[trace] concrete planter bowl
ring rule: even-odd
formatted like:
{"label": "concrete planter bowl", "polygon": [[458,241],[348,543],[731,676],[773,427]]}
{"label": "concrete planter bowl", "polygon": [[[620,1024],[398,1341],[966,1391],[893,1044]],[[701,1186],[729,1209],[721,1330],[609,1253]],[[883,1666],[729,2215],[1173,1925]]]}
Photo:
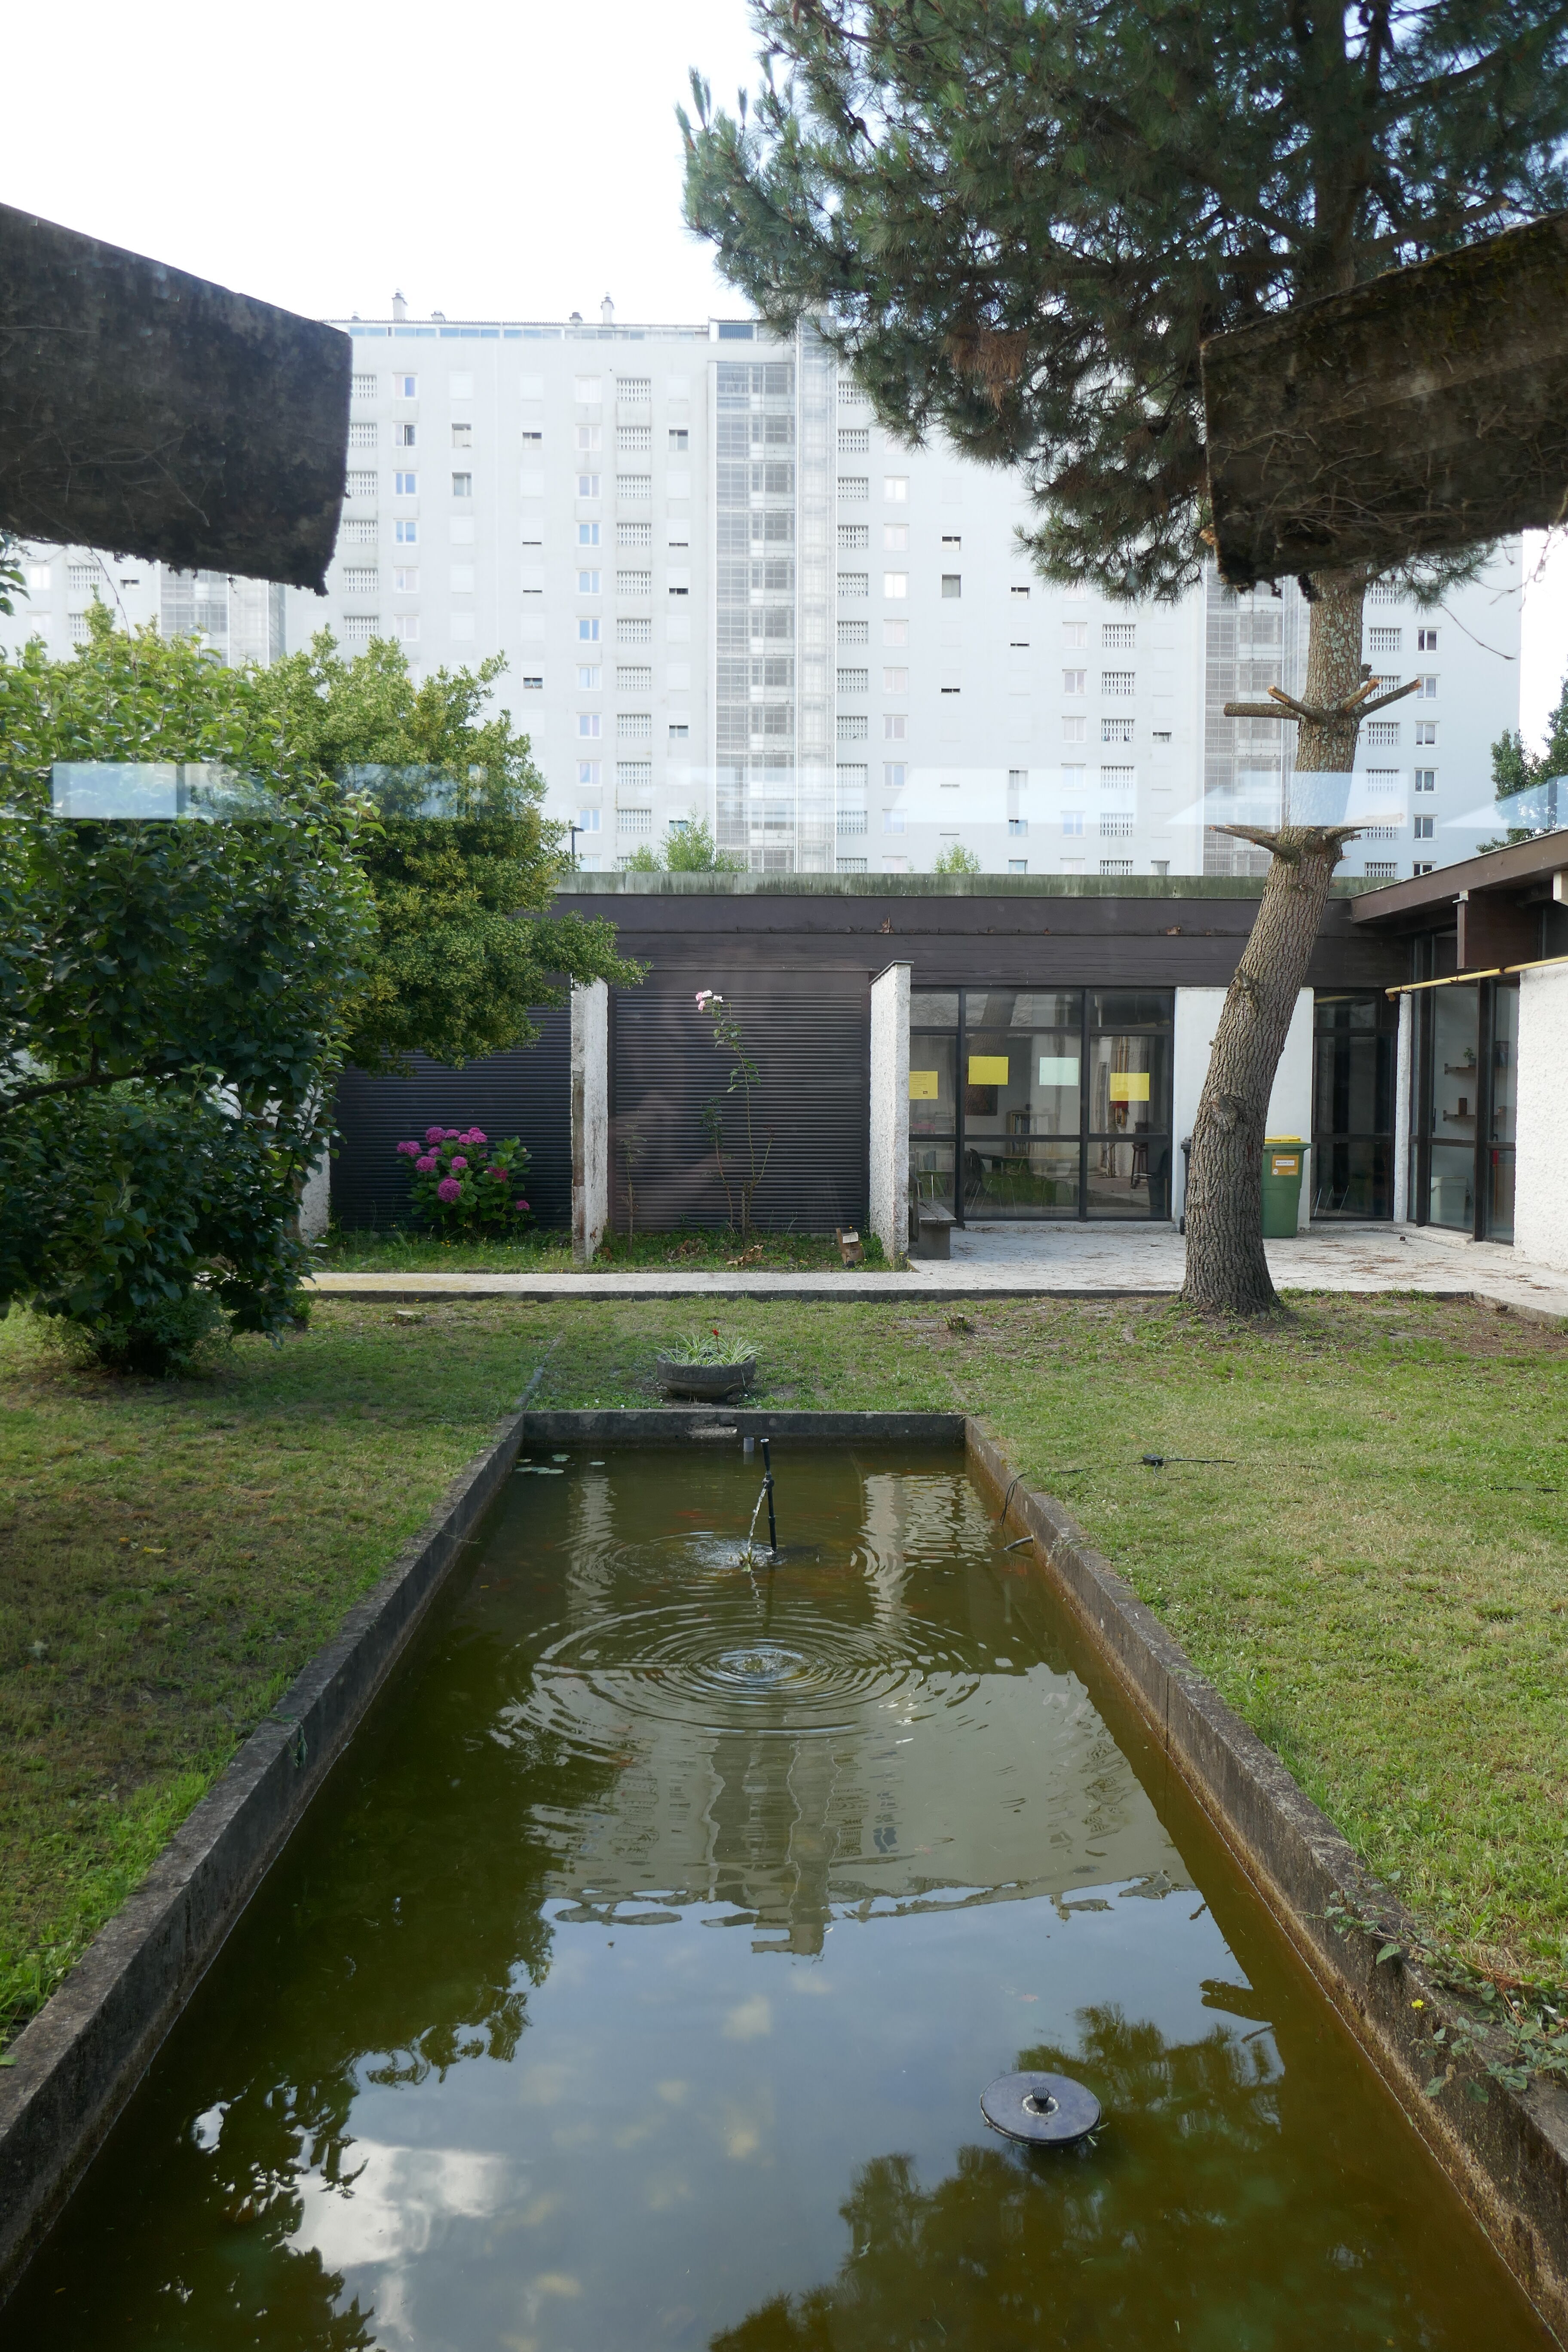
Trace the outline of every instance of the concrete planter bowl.
{"label": "concrete planter bowl", "polygon": [[660,1391],[665,1396],[719,1402],[748,1390],[754,1377],[756,1359],[753,1353],[741,1361],[726,1364],[689,1363],[678,1361],[661,1354],[656,1361]]}

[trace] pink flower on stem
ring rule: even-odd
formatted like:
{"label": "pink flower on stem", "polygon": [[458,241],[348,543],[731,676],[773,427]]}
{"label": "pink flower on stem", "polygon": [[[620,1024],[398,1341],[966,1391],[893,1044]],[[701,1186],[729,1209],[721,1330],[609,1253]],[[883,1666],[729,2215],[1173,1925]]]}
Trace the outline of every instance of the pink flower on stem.
{"label": "pink flower on stem", "polygon": [[423,1148],[417,1141],[399,1141],[395,1148],[396,1153],[415,1160],[418,1157]]}
{"label": "pink flower on stem", "polygon": [[486,1175],[490,1178],[505,1181],[506,1171],[498,1165],[492,1165],[485,1171]]}
{"label": "pink flower on stem", "polygon": [[467,1146],[475,1147],[484,1145],[488,1139],[484,1132],[473,1127],[468,1130],[457,1139]]}
{"label": "pink flower on stem", "polygon": [[415,1163],[417,1172],[426,1175],[432,1173],[438,1165],[437,1156],[434,1153],[428,1153],[418,1158]]}
{"label": "pink flower on stem", "polygon": [[437,1197],[447,1204],[458,1202],[461,1196],[461,1184],[452,1177],[448,1176],[441,1181],[437,1187]]}
{"label": "pink flower on stem", "polygon": [[460,1140],[458,1129],[442,1129],[441,1136],[441,1140]]}
{"label": "pink flower on stem", "polygon": [[426,1130],[425,1140],[427,1145],[435,1145],[443,1141],[445,1131],[439,1126],[432,1126]]}
{"label": "pink flower on stem", "polygon": [[452,1172],[456,1174],[460,1173],[468,1168],[469,1162],[466,1157],[459,1155],[454,1155],[449,1163]]}
{"label": "pink flower on stem", "polygon": [[525,1212],[529,1210],[530,1204],[526,1200],[519,1199],[514,1205],[516,1210],[520,1212]]}

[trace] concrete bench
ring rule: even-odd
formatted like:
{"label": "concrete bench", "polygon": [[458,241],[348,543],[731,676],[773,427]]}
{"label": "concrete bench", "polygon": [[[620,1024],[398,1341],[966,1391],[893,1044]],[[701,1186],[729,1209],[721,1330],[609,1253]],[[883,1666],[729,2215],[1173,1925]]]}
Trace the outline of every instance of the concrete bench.
{"label": "concrete bench", "polygon": [[953,1213],[938,1203],[921,1199],[915,1205],[916,1228],[912,1254],[917,1258],[927,1260],[949,1260],[951,1256],[951,1239],[955,1222]]}

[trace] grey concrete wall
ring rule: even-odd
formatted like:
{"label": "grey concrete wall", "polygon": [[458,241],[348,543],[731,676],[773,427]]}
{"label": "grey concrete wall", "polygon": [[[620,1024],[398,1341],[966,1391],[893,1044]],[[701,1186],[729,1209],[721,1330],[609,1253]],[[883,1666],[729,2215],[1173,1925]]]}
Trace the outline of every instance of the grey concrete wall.
{"label": "grey concrete wall", "polygon": [[584,988],[574,986],[571,997],[572,1252],[576,1264],[591,1263],[603,1238],[609,1213],[608,987],[602,980]]}
{"label": "grey concrete wall", "polygon": [[1568,1066],[1568,966],[1521,973],[1517,1082],[1515,1245],[1521,1255],[1544,1266],[1568,1271],[1568,1091],[1563,1080]]}

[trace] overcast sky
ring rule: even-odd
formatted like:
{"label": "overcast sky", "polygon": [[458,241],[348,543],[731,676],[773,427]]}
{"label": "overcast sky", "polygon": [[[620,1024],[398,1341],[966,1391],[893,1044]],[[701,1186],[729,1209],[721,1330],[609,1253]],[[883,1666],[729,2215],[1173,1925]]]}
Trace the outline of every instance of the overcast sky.
{"label": "overcast sky", "polygon": [[[137,10],[106,0],[73,0],[73,5],[8,10],[5,37],[9,92],[0,194],[14,205],[312,316],[384,315],[399,288],[415,315],[562,318],[576,309],[590,318],[607,291],[623,320],[684,320],[741,307],[680,222],[680,142],[673,113],[697,65],[722,103],[756,76],[745,0],[601,0],[593,9],[473,0],[450,10],[396,0],[275,0],[248,10],[163,0]],[[1568,642],[1568,548],[1527,602],[1523,696],[1526,734],[1537,734],[1560,686]]]}

